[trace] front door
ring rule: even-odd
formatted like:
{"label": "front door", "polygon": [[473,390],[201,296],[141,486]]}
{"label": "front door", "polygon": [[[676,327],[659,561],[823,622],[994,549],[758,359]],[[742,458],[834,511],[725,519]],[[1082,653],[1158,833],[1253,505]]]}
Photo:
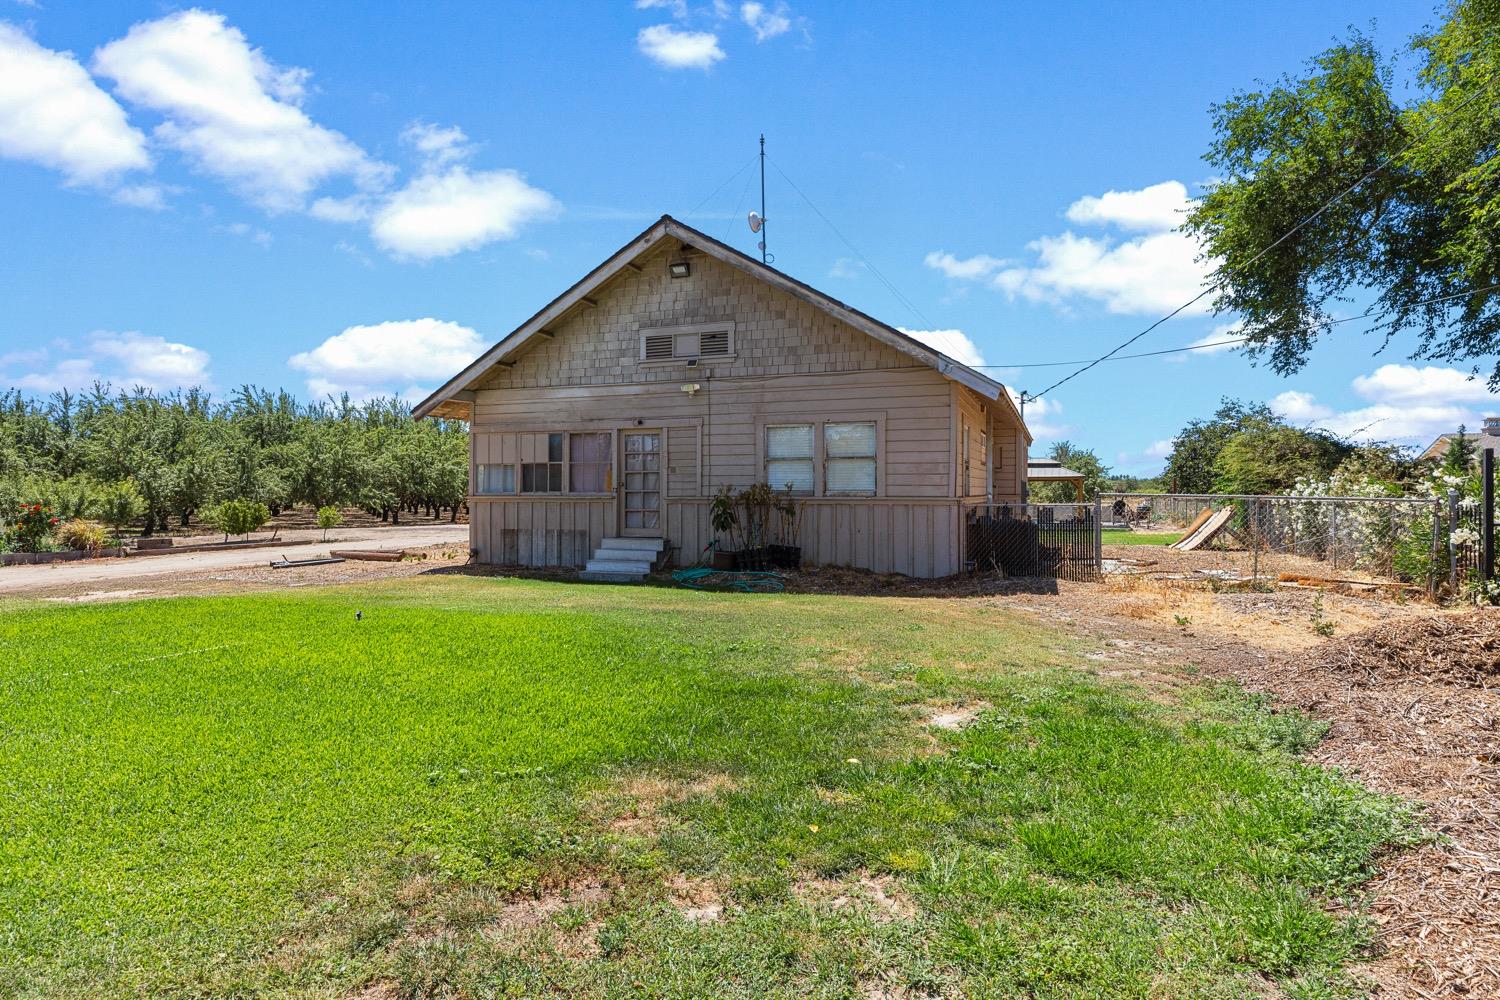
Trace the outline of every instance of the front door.
{"label": "front door", "polygon": [[630,429],[622,432],[622,473],[620,485],[620,511],[621,533],[625,536],[661,537],[661,507],[662,487],[661,432]]}

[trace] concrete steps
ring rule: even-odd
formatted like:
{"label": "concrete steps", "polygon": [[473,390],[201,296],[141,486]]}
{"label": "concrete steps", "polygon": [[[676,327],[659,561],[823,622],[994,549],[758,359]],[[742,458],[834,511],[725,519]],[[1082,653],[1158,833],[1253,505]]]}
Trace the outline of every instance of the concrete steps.
{"label": "concrete steps", "polygon": [[653,569],[665,550],[665,540],[660,538],[606,538],[588,562],[584,571],[580,573],[580,579],[597,582],[609,582],[622,583],[639,582]]}

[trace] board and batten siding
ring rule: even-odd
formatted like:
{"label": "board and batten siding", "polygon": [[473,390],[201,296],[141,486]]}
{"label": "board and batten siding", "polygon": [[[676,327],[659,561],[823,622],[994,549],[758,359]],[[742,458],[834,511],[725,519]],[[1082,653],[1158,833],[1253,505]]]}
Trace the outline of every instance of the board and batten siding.
{"label": "board and batten siding", "polygon": [[[642,258],[639,272],[626,272],[597,296],[597,304],[555,325],[549,338],[517,357],[513,367],[492,369],[475,389],[471,433],[473,463],[517,461],[518,443],[534,433],[606,430],[618,436],[634,429],[661,431],[664,461],[662,530],[678,564],[693,565],[710,542],[709,499],[723,486],[740,489],[765,479],[765,429],[769,424],[872,421],[877,429],[876,495],[805,497],[799,538],[805,562],[931,577],[962,570],[962,501],[984,491],[986,456],[972,451],[971,470],[961,479],[956,473],[957,421],[962,410],[977,444],[980,428],[991,427],[991,441],[1015,442],[1019,425],[1002,409],[928,367],[761,281],[710,258],[692,255],[693,277],[671,280],[664,265],[679,252],[670,248]],[[619,533],[613,496],[471,496],[472,543],[482,563],[582,566],[604,539]],[[699,366],[640,363],[640,330],[716,324],[732,331],[732,357],[704,359]],[[1025,448],[995,460],[994,484],[1018,483]]]}

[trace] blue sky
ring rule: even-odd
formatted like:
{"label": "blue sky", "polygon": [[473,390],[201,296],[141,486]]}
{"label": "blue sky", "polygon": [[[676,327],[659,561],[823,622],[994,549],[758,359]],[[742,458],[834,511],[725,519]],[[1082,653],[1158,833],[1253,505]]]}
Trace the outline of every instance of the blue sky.
{"label": "blue sky", "polygon": [[[0,1],[0,382],[40,393],[101,378],[166,387],[195,381],[225,392],[245,381],[296,390],[421,395],[666,211],[750,252],[755,136],[768,134],[770,239],[777,266],[893,324],[931,335],[961,359],[996,366],[1087,358],[1108,349],[1193,293],[1202,273],[1189,243],[1169,228],[1210,173],[1199,157],[1211,138],[1207,107],[1236,89],[1295,69],[1355,22],[1390,51],[1436,16],[1417,2],[926,4],[631,2],[541,5],[225,3],[212,6]],[[1296,421],[1415,444],[1497,408],[1481,382],[1380,346],[1350,322],[1316,350],[1305,373],[1285,380],[1227,350],[1102,365],[1030,408],[1040,449],[1065,436],[1125,471],[1155,472],[1174,432],[1227,395],[1270,400]],[[1169,322],[1134,348],[1163,349],[1214,337],[1234,319],[1197,314]],[[1009,385],[1036,392],[1068,370],[993,368]],[[856,249],[852,250],[782,176],[783,171]]]}

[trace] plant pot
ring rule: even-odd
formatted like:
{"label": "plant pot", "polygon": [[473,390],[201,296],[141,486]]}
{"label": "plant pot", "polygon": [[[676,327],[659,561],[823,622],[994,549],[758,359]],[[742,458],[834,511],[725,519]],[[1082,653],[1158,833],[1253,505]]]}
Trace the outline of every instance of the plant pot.
{"label": "plant pot", "polygon": [[712,569],[722,571],[731,571],[736,569],[738,552],[715,549],[712,554],[710,565]]}
{"label": "plant pot", "polygon": [[796,570],[800,567],[801,555],[800,546],[774,545],[768,547],[770,565],[775,568]]}

